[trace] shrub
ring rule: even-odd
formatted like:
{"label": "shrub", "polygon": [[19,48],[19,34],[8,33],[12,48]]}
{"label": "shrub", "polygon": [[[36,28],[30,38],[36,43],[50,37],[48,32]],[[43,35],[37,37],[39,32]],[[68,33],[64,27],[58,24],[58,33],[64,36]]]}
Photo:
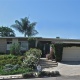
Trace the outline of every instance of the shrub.
{"label": "shrub", "polygon": [[22,60],[23,56],[19,56],[9,55],[0,55],[0,66],[2,67],[7,64],[13,64],[13,65],[17,64],[21,65],[22,64]]}
{"label": "shrub", "polygon": [[38,63],[41,56],[41,50],[37,49],[30,49],[30,50],[26,52],[26,56],[24,60],[23,61],[23,65],[24,67],[29,66],[27,67],[35,68]]}
{"label": "shrub", "polygon": [[3,55],[7,53],[1,52],[0,51],[0,55]]}
{"label": "shrub", "polygon": [[53,77],[60,76],[60,75],[59,71],[51,71],[53,72],[46,71],[42,71],[37,73],[37,77],[46,77],[44,76]]}
{"label": "shrub", "polygon": [[24,73],[23,76],[23,78],[31,78],[35,77],[33,73],[34,72],[27,72],[29,73]]}
{"label": "shrub", "polygon": [[54,77],[55,75],[53,70],[51,73],[51,77]]}
{"label": "shrub", "polygon": [[37,77],[43,77],[47,76],[50,77],[51,73],[48,71],[41,71],[37,73]]}
{"label": "shrub", "polygon": [[11,71],[16,70],[20,67],[19,66],[18,64],[14,65],[10,64],[6,64],[3,69],[5,72],[9,71],[7,72]]}
{"label": "shrub", "polygon": [[54,71],[54,75],[56,76],[60,76],[60,75],[59,71]]}
{"label": "shrub", "polygon": [[20,48],[20,44],[18,43],[14,44],[16,43],[12,44],[12,46],[10,48],[10,54],[19,55],[21,55]]}
{"label": "shrub", "polygon": [[56,61],[59,61],[59,63],[62,59],[63,45],[64,44],[59,43],[56,43],[55,46],[55,57]]}
{"label": "shrub", "polygon": [[30,68],[19,68],[16,70],[14,70],[6,71],[0,68],[0,75],[11,75],[16,74],[20,74],[28,72],[31,72],[33,70]]}
{"label": "shrub", "polygon": [[33,55],[38,58],[40,58],[42,53],[40,49],[32,48],[30,50],[26,52],[26,56],[29,55]]}

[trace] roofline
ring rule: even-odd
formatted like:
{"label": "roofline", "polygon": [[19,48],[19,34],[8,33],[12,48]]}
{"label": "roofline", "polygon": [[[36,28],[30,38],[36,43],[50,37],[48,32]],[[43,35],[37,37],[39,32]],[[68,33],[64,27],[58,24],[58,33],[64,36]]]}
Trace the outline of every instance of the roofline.
{"label": "roofline", "polygon": [[[71,39],[59,38],[49,38],[37,37],[30,37],[33,38],[42,39],[55,40],[71,40],[80,41],[80,39]],[[24,39],[29,37],[0,37],[0,39],[3,39],[8,38],[6,39],[11,38],[23,38]]]}
{"label": "roofline", "polygon": [[[4,39],[13,38],[19,38],[17,39],[22,38],[24,39],[29,37],[0,37],[0,39]],[[43,38],[41,37],[30,37],[33,38]]]}

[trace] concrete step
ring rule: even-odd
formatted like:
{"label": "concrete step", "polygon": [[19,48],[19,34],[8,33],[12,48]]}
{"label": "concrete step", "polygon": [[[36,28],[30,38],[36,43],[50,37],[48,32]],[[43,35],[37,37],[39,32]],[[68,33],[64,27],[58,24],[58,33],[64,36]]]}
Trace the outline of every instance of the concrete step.
{"label": "concrete step", "polygon": [[45,61],[41,61],[38,63],[53,63],[53,64],[57,63],[57,62]]}
{"label": "concrete step", "polygon": [[55,60],[51,61],[53,60],[48,60],[45,58],[41,58],[39,64],[40,64],[42,68],[48,68],[57,67],[58,65],[58,64]]}
{"label": "concrete step", "polygon": [[53,66],[54,67],[58,65],[47,65],[43,64],[45,65],[41,64],[41,66]]}
{"label": "concrete step", "polygon": [[57,65],[51,66],[42,66],[41,64],[42,70],[44,68],[48,68],[57,67]]}
{"label": "concrete step", "polygon": [[58,66],[58,64],[41,64],[39,65],[46,66],[54,66],[54,65]]}

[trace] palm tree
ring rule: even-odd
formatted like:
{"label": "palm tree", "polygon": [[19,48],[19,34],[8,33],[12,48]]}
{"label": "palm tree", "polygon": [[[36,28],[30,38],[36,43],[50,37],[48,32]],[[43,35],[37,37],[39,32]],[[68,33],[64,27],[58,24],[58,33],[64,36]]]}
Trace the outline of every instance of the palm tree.
{"label": "palm tree", "polygon": [[0,29],[0,36],[3,37],[15,37],[15,33],[14,32],[11,28],[7,27],[5,27],[1,26]]}
{"label": "palm tree", "polygon": [[15,20],[15,24],[11,25],[11,27],[15,28],[17,30],[21,33],[25,35],[23,36],[26,37],[26,35],[29,37],[33,36],[37,34],[38,34],[37,30],[35,30],[35,28],[36,22],[32,22],[32,24],[26,16],[25,18],[21,18],[21,21]]}

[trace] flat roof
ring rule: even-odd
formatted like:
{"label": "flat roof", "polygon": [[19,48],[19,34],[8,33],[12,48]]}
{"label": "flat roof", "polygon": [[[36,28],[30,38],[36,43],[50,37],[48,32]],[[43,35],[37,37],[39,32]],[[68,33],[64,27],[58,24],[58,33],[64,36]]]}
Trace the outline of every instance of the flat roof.
{"label": "flat roof", "polygon": [[[32,37],[30,38],[35,38],[41,41],[51,41],[55,42],[56,40],[56,42],[67,43],[80,43],[80,39],[69,39],[57,38],[49,38],[37,37]],[[12,39],[10,38],[16,39],[14,38],[22,39],[20,38],[24,39],[28,39],[28,37],[0,37],[0,39]]]}

